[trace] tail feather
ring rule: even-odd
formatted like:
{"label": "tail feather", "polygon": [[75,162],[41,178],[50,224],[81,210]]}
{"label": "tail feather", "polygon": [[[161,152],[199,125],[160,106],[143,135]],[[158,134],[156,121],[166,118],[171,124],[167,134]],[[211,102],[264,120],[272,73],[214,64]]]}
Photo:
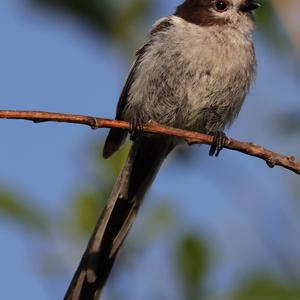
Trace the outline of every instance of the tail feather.
{"label": "tail feather", "polygon": [[103,152],[103,156],[104,158],[108,158],[112,155],[121,147],[125,140],[127,135],[127,131],[117,128],[110,129],[110,130],[104,145]]}
{"label": "tail feather", "polygon": [[170,139],[159,137],[143,137],[138,138],[134,143],[130,152],[127,160],[119,176],[107,203],[98,222],[77,270],[65,296],[64,300],[84,300],[89,299],[94,300],[98,299],[111,270],[117,254],[128,233],[137,213],[145,193],[152,182],[163,160],[173,147]]}

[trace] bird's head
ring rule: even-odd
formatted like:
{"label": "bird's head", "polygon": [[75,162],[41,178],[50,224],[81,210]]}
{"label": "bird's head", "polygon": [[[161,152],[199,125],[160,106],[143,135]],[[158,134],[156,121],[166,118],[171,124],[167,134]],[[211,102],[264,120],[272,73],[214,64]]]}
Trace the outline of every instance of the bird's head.
{"label": "bird's head", "polygon": [[247,31],[247,29],[252,30],[254,23],[254,10],[258,8],[260,5],[257,0],[185,0],[182,4],[178,6],[175,15],[180,17],[184,19],[189,22],[202,26],[225,25],[229,25]]}

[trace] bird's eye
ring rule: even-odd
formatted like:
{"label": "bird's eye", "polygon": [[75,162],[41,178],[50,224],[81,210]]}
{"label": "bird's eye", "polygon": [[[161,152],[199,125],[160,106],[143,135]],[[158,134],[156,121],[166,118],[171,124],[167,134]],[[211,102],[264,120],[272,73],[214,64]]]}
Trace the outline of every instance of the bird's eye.
{"label": "bird's eye", "polygon": [[217,10],[220,12],[223,12],[227,10],[228,6],[228,5],[227,1],[216,1],[215,5]]}

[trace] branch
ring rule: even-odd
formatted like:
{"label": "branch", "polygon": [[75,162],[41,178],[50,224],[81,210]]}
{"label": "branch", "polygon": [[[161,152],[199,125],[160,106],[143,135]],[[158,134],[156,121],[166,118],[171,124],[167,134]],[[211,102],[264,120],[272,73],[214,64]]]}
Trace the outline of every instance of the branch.
{"label": "branch", "polygon": [[[89,126],[93,129],[104,128],[120,128],[128,130],[130,129],[130,123],[122,121],[113,120],[89,116],[68,114],[33,111],[22,111],[0,110],[0,119],[19,119],[32,121],[36,123],[47,122],[59,122],[81,124]],[[295,157],[281,155],[264,148],[253,143],[237,141],[227,136],[224,147],[225,148],[236,151],[259,158],[265,161],[270,168],[277,166],[280,166],[290,170],[300,175],[300,163],[295,160]],[[144,125],[144,132],[149,133],[175,137],[184,139],[189,145],[196,144],[206,144],[211,145],[214,140],[214,136],[203,134],[197,132],[189,131],[163,126],[154,122],[150,122]]]}

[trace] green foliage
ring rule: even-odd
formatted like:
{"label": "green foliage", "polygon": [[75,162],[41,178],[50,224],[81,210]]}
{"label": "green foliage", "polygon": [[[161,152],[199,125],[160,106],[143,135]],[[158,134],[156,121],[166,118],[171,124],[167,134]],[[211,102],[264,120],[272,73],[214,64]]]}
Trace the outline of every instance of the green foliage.
{"label": "green foliage", "polygon": [[28,230],[33,230],[39,233],[44,234],[48,231],[48,221],[45,212],[44,212],[35,206],[32,205],[24,198],[2,189],[0,192],[0,213],[5,216],[10,218],[13,222],[17,223],[22,226],[23,229]]}
{"label": "green foliage", "polygon": [[256,17],[258,25],[258,29],[263,33],[265,38],[274,45],[274,49],[281,50],[286,50],[284,51],[290,50],[289,45],[289,41],[285,32],[284,32],[279,20],[275,13],[270,0],[266,0],[257,12]]}
{"label": "green foliage", "polygon": [[98,158],[99,165],[101,172],[102,176],[105,175],[105,178],[108,174],[112,184],[119,173],[127,157],[130,147],[130,143],[126,143],[124,146],[119,149],[117,153],[116,153],[111,157],[109,159],[103,160],[102,157],[101,152],[102,154],[102,148],[99,152],[98,149],[96,153],[96,158]]}
{"label": "green foliage", "polygon": [[270,276],[265,276],[255,277],[251,279],[246,282],[244,287],[242,287],[238,293],[233,297],[233,300],[295,300],[300,299],[300,287],[291,286],[287,284],[283,284],[283,283],[275,279]]}
{"label": "green foliage", "polygon": [[176,246],[175,261],[183,287],[185,294],[185,300],[192,300],[197,298],[199,288],[203,282],[205,277],[208,266],[208,253],[207,248],[203,242],[203,241],[198,238],[196,234],[190,233],[183,236],[178,242]]}
{"label": "green foliage", "polygon": [[99,213],[103,207],[105,199],[99,193],[95,193],[92,191],[85,190],[87,191],[79,191],[77,195],[75,195],[75,199],[72,200],[73,205],[71,205],[72,212],[73,218],[73,222],[75,226],[73,229],[77,228],[77,234],[85,236],[92,232],[96,221],[99,216]]}
{"label": "green foliage", "polygon": [[60,12],[66,12],[77,17],[79,21],[88,26],[91,30],[98,31],[105,34],[107,37],[112,38],[118,41],[125,41],[132,40],[134,36],[132,30],[133,25],[144,16],[144,18],[149,10],[150,0],[132,0],[128,1],[120,0],[82,0],[78,1],[70,0],[30,0],[33,5],[42,7],[55,9]]}

